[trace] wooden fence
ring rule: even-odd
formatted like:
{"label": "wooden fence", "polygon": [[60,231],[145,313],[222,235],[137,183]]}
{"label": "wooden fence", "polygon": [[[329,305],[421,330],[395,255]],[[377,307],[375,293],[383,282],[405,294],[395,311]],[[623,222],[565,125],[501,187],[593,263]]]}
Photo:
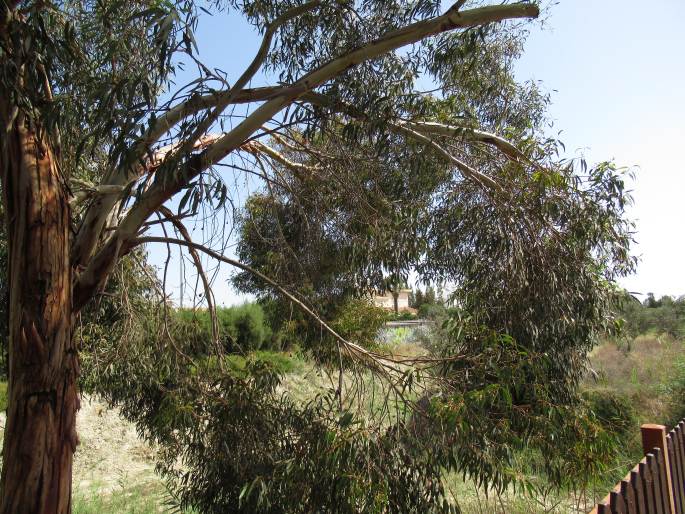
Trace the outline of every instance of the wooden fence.
{"label": "wooden fence", "polygon": [[648,424],[641,427],[642,443],[645,456],[590,514],[685,514],[685,420],[682,420],[674,429],[667,433],[665,426]]}

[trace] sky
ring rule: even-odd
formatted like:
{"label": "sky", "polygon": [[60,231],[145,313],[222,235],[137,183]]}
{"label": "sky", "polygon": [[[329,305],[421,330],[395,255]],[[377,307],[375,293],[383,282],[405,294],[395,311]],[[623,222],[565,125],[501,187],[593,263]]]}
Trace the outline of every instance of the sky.
{"label": "sky", "polygon": [[520,79],[540,80],[553,97],[550,113],[570,155],[584,154],[590,162],[612,159],[619,165],[634,168],[635,180],[630,183],[635,203],[629,214],[637,223],[635,254],[640,258],[636,274],[620,281],[629,291],[644,294],[652,291],[656,296],[685,294],[685,200],[685,168],[683,154],[685,139],[685,33],[681,25],[685,15],[685,0],[563,0],[553,8],[543,28],[537,27],[532,30],[517,72]]}
{"label": "sky", "polygon": [[[532,25],[524,53],[515,71],[520,80],[537,80],[551,96],[550,116],[554,123],[553,131],[565,143],[568,157],[584,155],[589,163],[611,160],[634,171],[635,179],[629,182],[635,201],[628,214],[636,223],[634,254],[640,259],[636,273],[619,283],[637,295],[685,295],[685,274],[683,270],[685,210],[685,168],[682,155],[685,144],[685,35],[682,25],[685,14],[685,0],[562,0],[551,7],[544,21]],[[247,65],[256,52],[260,39],[241,18],[233,16],[202,18],[197,38],[204,64],[224,70],[233,81]],[[245,301],[226,283],[232,270],[223,266],[216,271],[215,294],[218,305],[228,305]],[[170,290],[177,299],[178,259],[173,259],[170,268]],[[161,268],[167,252],[151,248],[151,261]],[[261,74],[252,85],[260,85],[270,82]]]}

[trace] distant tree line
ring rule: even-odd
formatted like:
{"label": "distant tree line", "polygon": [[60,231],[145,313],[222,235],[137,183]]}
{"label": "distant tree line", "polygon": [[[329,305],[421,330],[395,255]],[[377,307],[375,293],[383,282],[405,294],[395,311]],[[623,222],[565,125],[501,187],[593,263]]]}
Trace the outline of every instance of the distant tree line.
{"label": "distant tree line", "polygon": [[427,286],[424,292],[419,288],[409,294],[409,306],[417,310],[418,318],[435,319],[445,314],[445,301],[440,290],[436,292],[435,288],[431,286]]}
{"label": "distant tree line", "polygon": [[622,303],[620,310],[623,321],[623,330],[626,335],[632,337],[647,333],[666,333],[676,338],[685,337],[685,294],[676,298],[668,295],[661,296],[658,300],[653,293],[648,293],[647,297],[641,302],[631,297],[626,297]]}

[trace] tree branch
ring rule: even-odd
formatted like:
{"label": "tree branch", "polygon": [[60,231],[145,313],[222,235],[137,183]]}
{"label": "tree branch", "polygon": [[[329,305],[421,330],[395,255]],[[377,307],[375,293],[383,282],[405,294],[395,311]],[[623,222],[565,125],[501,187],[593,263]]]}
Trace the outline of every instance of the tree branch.
{"label": "tree branch", "polygon": [[[268,53],[274,35],[279,28],[290,20],[320,5],[321,0],[313,0],[301,5],[291,8],[268,25],[260,48],[252,62],[235,83],[225,94],[215,96],[216,102],[211,113],[196,126],[191,136],[165,153],[163,158],[183,156],[196,147],[198,143],[224,110],[229,105],[251,79],[261,66]],[[108,185],[126,186],[140,175],[143,161],[151,146],[177,123],[193,112],[186,107],[180,105],[152,124],[134,146],[130,154],[121,167],[115,170],[105,181]],[[72,260],[75,266],[82,265],[90,256],[99,238],[108,214],[116,204],[116,198],[110,198],[91,206],[85,216],[76,238],[72,254]]]}
{"label": "tree branch", "polygon": [[133,246],[148,243],[160,243],[181,245],[201,251],[215,259],[238,268],[255,276],[272,287],[312,318],[342,346],[344,352],[348,357],[360,360],[368,366],[385,374],[389,371],[400,371],[392,365],[391,360],[385,358],[343,338],[318,315],[305,304],[282,286],[272,279],[255,269],[236,260],[229,258],[202,245],[190,241],[164,237],[147,236],[137,238],[132,241]]}
{"label": "tree branch", "polygon": [[[387,126],[392,131],[415,140],[428,146],[434,150],[446,160],[454,165],[466,178],[475,180],[482,186],[497,191],[501,191],[501,186],[491,178],[472,168],[448,152],[432,139],[414,128],[424,129],[428,133],[435,133],[446,135],[442,132],[438,132],[439,127],[449,127],[438,124],[414,122],[413,124],[408,122],[388,122]],[[368,120],[368,116],[355,107],[339,102],[334,103],[324,95],[312,91],[302,96],[302,100],[317,105],[323,106],[361,120]],[[481,131],[471,131],[477,140],[500,146],[507,151],[501,150],[507,155],[521,155],[523,159],[527,159],[515,146],[500,137]],[[469,129],[453,128],[451,135],[466,133]]]}
{"label": "tree branch", "polygon": [[495,147],[508,157],[515,161],[529,164],[533,164],[529,158],[511,142],[495,134],[467,127],[462,127],[432,122],[412,121],[401,124],[415,131],[425,135],[439,135],[449,137],[459,137],[490,145]]}
{"label": "tree branch", "polygon": [[192,148],[196,141],[204,135],[216,121],[227,106],[231,104],[236,94],[244,88],[261,66],[267,55],[274,35],[279,28],[290,20],[320,5],[320,0],[312,0],[302,5],[291,8],[268,25],[258,52],[251,63],[224,97],[213,107],[212,112],[195,127],[192,135],[180,144],[173,152],[171,158],[185,155]]}
{"label": "tree branch", "polygon": [[282,154],[273,148],[258,141],[250,141],[242,146],[241,148],[255,155],[259,154],[263,154],[285,166],[299,173],[300,172],[305,171],[310,173],[314,173],[318,171],[316,167],[292,161]]}
{"label": "tree branch", "polygon": [[[220,94],[211,95],[204,101],[205,97],[201,97],[194,102],[195,110],[189,105],[179,105],[152,125],[138,143],[137,148],[134,152],[134,159],[141,158],[152,144],[177,123],[189,115],[195,113],[204,108],[214,108],[213,112],[195,128],[194,135],[185,144],[193,144],[196,139],[204,134],[228,105],[232,103],[259,69],[267,56],[274,36],[277,30],[286,23],[304,13],[320,6],[322,0],[312,0],[304,4],[291,8],[273,21],[267,27],[260,47],[252,62],[229,90]],[[184,145],[178,149],[178,153],[184,153]]]}
{"label": "tree branch", "polygon": [[508,19],[537,17],[539,13],[538,7],[532,3],[483,7],[462,12],[449,11],[443,15],[411,24],[401,29],[393,31],[365,45],[331,61],[308,73],[279,95],[263,104],[237,126],[197,156],[191,156],[185,164],[182,172],[155,182],[130,209],[116,230],[91,261],[76,283],[74,297],[74,307],[77,311],[104,282],[122,248],[129,244],[149,215],[203,171],[216,164],[239,147],[257,130],[283,109],[301,96],[355,65],[380,56],[403,46],[417,42],[427,37],[458,28],[466,28]]}
{"label": "tree branch", "polygon": [[484,188],[495,191],[502,191],[502,187],[495,181],[486,175],[472,168],[462,161],[458,159],[433,140],[426,136],[408,128],[402,125],[396,125],[394,124],[390,127],[397,132],[404,134],[413,139],[426,145],[432,149],[446,160],[454,165],[466,178],[474,180]]}
{"label": "tree branch", "polygon": [[[192,246],[188,246],[188,250],[203,284],[204,289],[210,315],[212,332],[213,343],[218,344],[219,337],[218,330],[218,323],[211,285],[206,275],[199,255],[196,249]],[[192,243],[192,239],[186,228],[183,224],[173,212],[165,206],[161,206],[158,211],[165,216],[165,220],[171,223],[187,242]]]}
{"label": "tree branch", "polygon": [[[152,172],[160,166],[168,154],[177,150],[180,145],[177,143],[160,148],[153,153],[145,163],[139,163],[135,170],[127,177],[119,176],[120,179],[101,185],[97,189],[107,189],[108,193],[97,196],[87,210],[83,220],[76,235],[72,249],[72,266],[77,267],[82,266],[90,257],[96,246],[104,228],[109,215],[120,200],[120,195],[115,193],[116,191],[123,192],[128,184],[146,173]],[[192,146],[191,150],[197,150],[205,148],[218,140],[223,135],[214,135],[210,134],[197,139]]]}

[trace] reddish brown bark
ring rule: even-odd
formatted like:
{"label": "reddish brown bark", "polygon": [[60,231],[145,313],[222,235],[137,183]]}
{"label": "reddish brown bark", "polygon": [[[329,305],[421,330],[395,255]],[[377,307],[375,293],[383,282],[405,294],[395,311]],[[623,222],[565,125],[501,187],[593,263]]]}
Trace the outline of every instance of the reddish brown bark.
{"label": "reddish brown bark", "polygon": [[69,513],[71,509],[71,483],[73,454],[77,443],[75,420],[78,403],[76,379],[78,374],[78,359],[72,338],[72,274],[69,259],[69,208],[67,192],[53,151],[19,115],[6,135],[0,156],[9,245],[9,284],[10,290],[8,411],[3,448],[3,461],[0,495],[0,514],[19,513]]}

